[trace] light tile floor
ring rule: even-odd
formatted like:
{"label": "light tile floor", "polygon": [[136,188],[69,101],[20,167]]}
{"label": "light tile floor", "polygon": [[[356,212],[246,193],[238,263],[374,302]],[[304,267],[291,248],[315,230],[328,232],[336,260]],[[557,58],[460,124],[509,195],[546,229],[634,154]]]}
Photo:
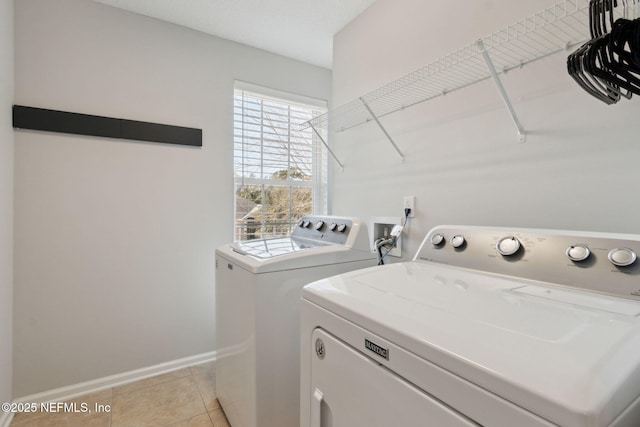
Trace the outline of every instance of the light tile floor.
{"label": "light tile floor", "polygon": [[[146,427],[230,427],[215,395],[215,369],[212,363],[193,366],[176,371],[77,398],[68,402],[76,404],[77,412],[41,412],[16,414],[10,427]],[[92,412],[82,412],[82,408],[88,408]],[[109,404],[110,410],[101,412]],[[66,408],[74,408],[70,404]]]}

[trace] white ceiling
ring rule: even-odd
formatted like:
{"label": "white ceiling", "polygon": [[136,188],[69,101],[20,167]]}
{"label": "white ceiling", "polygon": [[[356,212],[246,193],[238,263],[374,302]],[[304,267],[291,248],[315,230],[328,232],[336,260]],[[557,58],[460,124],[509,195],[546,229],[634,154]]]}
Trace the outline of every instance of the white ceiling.
{"label": "white ceiling", "polygon": [[332,36],[372,4],[376,0],[94,0],[101,3],[173,23],[316,65],[328,68],[332,67]]}

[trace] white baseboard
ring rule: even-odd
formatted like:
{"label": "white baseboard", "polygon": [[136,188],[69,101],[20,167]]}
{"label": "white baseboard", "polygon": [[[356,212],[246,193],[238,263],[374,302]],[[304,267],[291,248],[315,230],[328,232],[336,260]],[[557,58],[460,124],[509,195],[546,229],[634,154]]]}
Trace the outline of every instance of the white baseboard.
{"label": "white baseboard", "polygon": [[14,414],[9,412],[0,412],[0,427],[9,427],[13,418]]}
{"label": "white baseboard", "polygon": [[[14,399],[14,402],[24,402],[35,403],[57,401],[66,401],[77,397],[148,378],[170,372],[190,366],[210,362],[216,361],[216,352],[214,351],[171,361],[156,365],[96,379],[81,383],[54,389],[39,393]],[[5,426],[4,418],[0,412],[0,427],[9,427],[10,418]]]}

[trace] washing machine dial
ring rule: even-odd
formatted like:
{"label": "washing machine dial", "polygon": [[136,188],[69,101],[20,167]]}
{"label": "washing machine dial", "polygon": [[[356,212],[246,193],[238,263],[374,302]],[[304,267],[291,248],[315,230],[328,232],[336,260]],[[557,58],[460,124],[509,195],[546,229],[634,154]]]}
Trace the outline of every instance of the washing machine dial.
{"label": "washing machine dial", "polygon": [[304,227],[302,228],[309,228],[310,224],[311,224],[310,221],[306,220],[305,220],[302,226]]}
{"label": "washing machine dial", "polygon": [[617,248],[610,251],[608,255],[609,261],[614,265],[620,267],[626,267],[634,264],[637,258],[636,254],[633,250],[626,248]]}
{"label": "washing machine dial", "polygon": [[336,231],[337,226],[338,225],[334,222],[329,225],[329,230],[333,232],[334,231]]}
{"label": "washing machine dial", "polygon": [[457,249],[463,247],[466,242],[466,241],[463,235],[456,235],[451,238],[450,243],[453,247]]}
{"label": "washing machine dial", "polygon": [[337,231],[342,233],[346,231],[347,227],[347,225],[345,224],[340,224],[339,226],[338,224]]}
{"label": "washing machine dial", "polygon": [[591,253],[588,247],[584,245],[573,245],[567,248],[566,253],[567,257],[572,261],[576,262],[580,262],[584,261],[588,259]]}
{"label": "washing machine dial", "polygon": [[519,252],[521,245],[520,241],[514,236],[508,236],[500,239],[496,245],[496,248],[499,253],[504,256],[512,256]]}
{"label": "washing machine dial", "polygon": [[318,220],[315,225],[315,229],[319,231],[320,230],[323,228],[324,224],[325,224],[323,220]]}
{"label": "washing machine dial", "polygon": [[440,246],[445,242],[445,238],[442,234],[438,233],[436,234],[434,234],[431,238],[431,243],[435,246]]}

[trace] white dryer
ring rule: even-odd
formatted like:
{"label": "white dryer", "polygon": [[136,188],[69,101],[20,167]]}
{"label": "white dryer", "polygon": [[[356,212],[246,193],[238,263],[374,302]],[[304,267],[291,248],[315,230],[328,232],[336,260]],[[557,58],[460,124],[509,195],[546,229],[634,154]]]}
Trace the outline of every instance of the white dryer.
{"label": "white dryer", "polygon": [[640,249],[640,236],[544,230],[443,226],[429,232],[413,261],[350,272],[315,282],[303,288],[301,315],[301,426],[345,427],[358,426],[493,426],[640,427],[640,263],[635,258]]}
{"label": "white dryer", "polygon": [[224,411],[233,427],[280,427],[297,426],[299,419],[299,306],[302,287],[315,280],[352,270],[376,265],[375,255],[370,251],[366,226],[358,218],[308,216],[301,220],[289,237],[240,242],[219,247],[216,251],[216,331],[217,337],[216,394]]}

